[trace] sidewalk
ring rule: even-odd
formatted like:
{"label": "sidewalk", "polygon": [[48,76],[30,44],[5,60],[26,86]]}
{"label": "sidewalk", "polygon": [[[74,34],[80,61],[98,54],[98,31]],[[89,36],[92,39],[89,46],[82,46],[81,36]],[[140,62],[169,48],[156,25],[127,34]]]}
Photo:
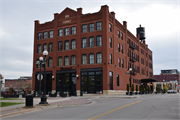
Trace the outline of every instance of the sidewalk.
{"label": "sidewalk", "polygon": [[48,109],[50,108],[64,106],[79,105],[90,104],[92,102],[91,99],[92,98],[137,98],[142,96],[140,95],[131,95],[133,96],[125,95],[82,95],[84,96],[70,97],[63,98],[61,97],[48,97],[47,99],[48,105],[41,105],[39,104],[40,100],[40,98],[33,98],[33,108],[22,108],[25,107],[25,100],[27,99],[23,98],[22,99],[24,100],[1,100],[1,102],[23,102],[24,104],[14,105],[5,107],[1,107],[0,111],[1,113],[0,117],[4,117],[12,115],[20,114],[28,112],[36,111],[44,109]]}

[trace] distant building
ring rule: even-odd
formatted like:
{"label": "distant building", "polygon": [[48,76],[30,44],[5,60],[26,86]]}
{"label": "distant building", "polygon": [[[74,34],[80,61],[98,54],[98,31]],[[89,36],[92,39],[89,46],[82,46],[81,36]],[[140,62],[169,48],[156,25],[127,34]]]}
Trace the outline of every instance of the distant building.
{"label": "distant building", "polygon": [[154,75],[153,78],[159,81],[156,82],[177,82],[179,86],[180,84],[180,72],[176,69],[170,69],[168,70],[161,70],[161,71],[160,75]]}
{"label": "distant building", "polygon": [[23,88],[25,85],[30,84],[31,86],[32,81],[32,77],[28,76],[21,76],[20,78],[16,79],[5,79],[5,87],[9,87],[12,86],[14,88]]}

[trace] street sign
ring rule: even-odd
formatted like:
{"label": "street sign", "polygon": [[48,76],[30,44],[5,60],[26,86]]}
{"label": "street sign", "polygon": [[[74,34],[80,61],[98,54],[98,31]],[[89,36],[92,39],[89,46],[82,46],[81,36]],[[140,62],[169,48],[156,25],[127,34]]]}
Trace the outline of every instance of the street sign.
{"label": "street sign", "polygon": [[[40,74],[39,75],[38,73],[37,78],[39,81]],[[43,79],[43,75],[41,73],[41,81]]]}

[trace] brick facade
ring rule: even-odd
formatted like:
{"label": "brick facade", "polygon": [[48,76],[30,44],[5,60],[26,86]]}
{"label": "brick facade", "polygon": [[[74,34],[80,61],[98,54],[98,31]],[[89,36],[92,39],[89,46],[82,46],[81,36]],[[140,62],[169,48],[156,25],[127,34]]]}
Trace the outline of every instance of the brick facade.
{"label": "brick facade", "polygon": [[[36,77],[40,70],[35,63],[42,56],[43,48],[43,44],[47,44],[47,50],[49,54],[52,59],[52,66],[47,64],[47,68],[46,71],[50,72],[50,76],[54,75],[54,79],[50,80],[49,84],[52,84],[52,89],[50,85],[50,91],[56,91],[57,87],[58,79],[58,71],[62,73],[63,71],[74,70],[76,75],[80,75],[76,78],[76,90],[79,91],[83,89],[80,85],[84,84],[82,81],[83,77],[81,76],[84,69],[88,71],[95,68],[102,69],[102,77],[99,79],[102,79],[102,89],[104,93],[110,90],[110,81],[109,72],[112,72],[112,87],[114,91],[126,91],[126,86],[129,82],[129,77],[130,75],[126,73],[131,66],[136,74],[131,77],[132,84],[139,85],[139,79],[153,77],[153,70],[152,51],[148,47],[144,40],[142,43],[139,39],[139,35],[135,36],[127,29],[127,22],[124,20],[122,25],[118,20],[115,19],[115,12],[109,12],[109,8],[105,5],[106,6],[101,6],[100,12],[86,14],[82,14],[82,8],[78,8],[77,11],[67,8],[59,14],[55,12],[53,21],[40,24],[38,20],[35,21],[34,38],[34,46],[33,65],[32,88],[35,92],[38,87],[36,80],[37,81]],[[82,48],[82,39],[86,37],[87,41],[86,48]],[[101,53],[102,57],[102,62],[100,63],[97,62],[97,53]],[[82,64],[82,55],[87,55],[87,64]],[[71,48],[71,40],[75,40],[76,44],[75,50]],[[93,64],[90,64],[90,54],[94,54],[94,60]],[[71,65],[71,56],[75,55],[75,65]],[[63,44],[63,50],[59,50],[58,44],[61,40]],[[69,65],[65,66],[65,58],[67,55],[69,58]],[[97,42],[98,36],[100,36],[102,41],[100,47]],[[69,46],[68,50],[64,50],[67,39],[69,42]],[[62,57],[62,66],[58,64],[58,57]],[[76,28],[76,33],[72,34],[71,28],[75,26]],[[90,45],[90,38],[93,37],[94,41],[93,46]],[[50,50],[49,45],[51,42],[53,45],[53,51],[49,52]],[[61,36],[59,32],[59,28],[63,30],[63,35]],[[69,28],[69,35],[65,35],[67,29],[65,28]],[[53,36],[51,39],[49,31],[53,31]],[[101,29],[97,28],[99,21],[101,24]],[[91,29],[91,22],[94,26],[93,31],[89,30]],[[82,30],[87,27],[87,31],[82,33]],[[119,87],[117,80],[117,75],[119,75]],[[97,72],[94,78],[97,83]],[[42,37],[38,38],[39,33],[42,33]],[[109,42],[110,38],[112,40],[111,47]],[[88,83],[91,84],[93,89],[95,83]],[[38,44],[40,49],[40,53],[38,53]],[[111,23],[111,31],[108,29]],[[111,53],[112,61],[110,61],[110,55]],[[47,31],[47,39],[46,37],[46,33],[43,33]],[[47,81],[52,78],[50,77],[47,80]],[[90,76],[90,73],[87,74]]]}

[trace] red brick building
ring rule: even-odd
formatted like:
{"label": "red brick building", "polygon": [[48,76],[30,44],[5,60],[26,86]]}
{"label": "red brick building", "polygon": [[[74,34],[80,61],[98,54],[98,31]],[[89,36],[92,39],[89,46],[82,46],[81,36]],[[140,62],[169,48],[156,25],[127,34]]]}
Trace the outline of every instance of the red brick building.
{"label": "red brick building", "polygon": [[161,70],[161,71],[160,75],[153,75],[154,79],[155,79],[159,80],[156,82],[177,82],[179,86],[180,84],[180,72],[176,69],[170,69],[168,70]]}
{"label": "red brick building", "polygon": [[[82,8],[78,8],[77,11],[67,8],[59,14],[55,12],[53,21],[39,24],[41,23],[37,20],[35,21],[34,42],[33,77],[32,86],[32,90],[37,92],[39,89],[39,81],[37,80],[37,76],[40,70],[40,66],[35,64],[39,57],[43,56],[42,52],[45,50],[49,51],[50,58],[47,62],[46,77],[46,93],[65,92],[73,93],[76,92],[79,94],[81,90],[84,93],[98,93],[103,90],[103,94],[124,94],[126,91],[126,85],[130,82],[129,79],[130,75],[125,73],[130,69],[128,68],[132,68],[135,74],[131,77],[131,84],[139,85],[140,79],[153,77],[153,70],[152,51],[148,47],[144,40],[142,43],[139,35],[135,36],[127,29],[127,22],[123,20],[123,24],[116,20],[114,12],[109,12],[109,8],[105,5],[106,6],[101,6],[100,12],[86,14],[82,14]],[[42,90],[44,85],[43,84],[44,80],[42,80]]]}
{"label": "red brick building", "polygon": [[24,88],[25,85],[30,84],[31,86],[32,82],[32,77],[23,76],[25,77],[21,77],[17,79],[5,79],[5,87],[8,87],[12,86],[14,88]]}

